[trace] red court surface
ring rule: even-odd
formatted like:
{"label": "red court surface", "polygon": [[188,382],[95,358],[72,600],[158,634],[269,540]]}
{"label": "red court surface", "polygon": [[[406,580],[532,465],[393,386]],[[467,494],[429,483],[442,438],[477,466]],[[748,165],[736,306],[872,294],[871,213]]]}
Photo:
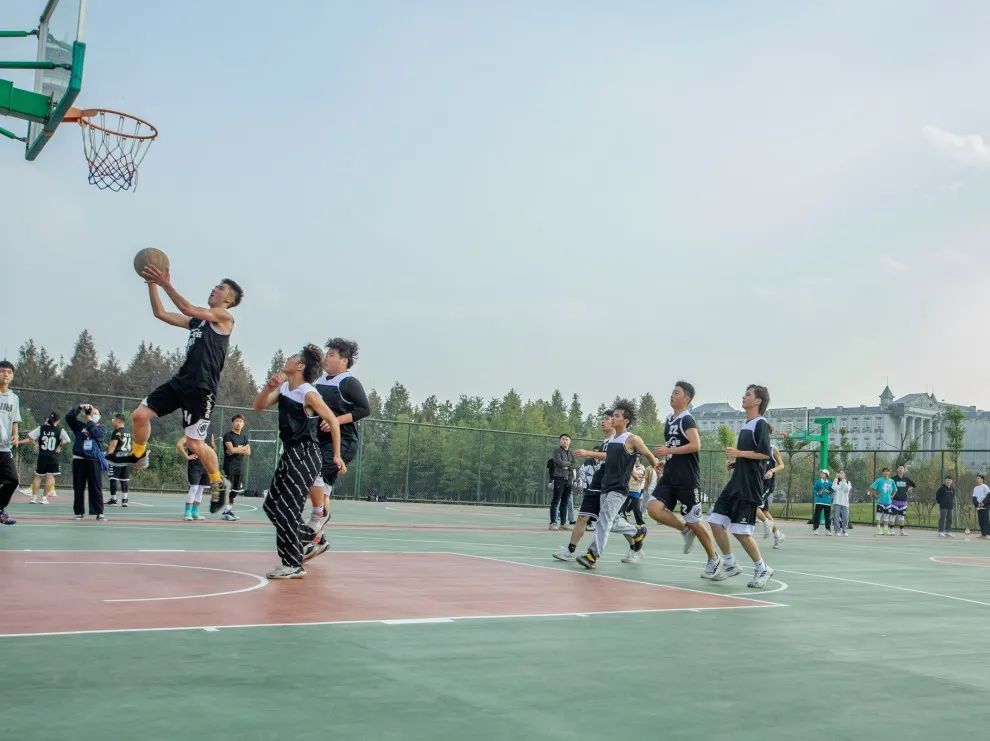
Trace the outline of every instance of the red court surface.
{"label": "red court surface", "polygon": [[934,556],[930,560],[940,563],[950,565],[974,566],[981,567],[990,567],[990,557],[968,556]]}
{"label": "red court surface", "polygon": [[555,568],[546,568],[451,553],[398,553],[330,552],[307,564],[308,577],[300,580],[267,582],[262,575],[276,564],[274,554],[259,552],[15,552],[0,552],[0,567],[5,576],[5,618],[0,627],[0,636],[31,634],[382,621],[441,621],[456,619],[762,607],[776,603],[712,594]]}

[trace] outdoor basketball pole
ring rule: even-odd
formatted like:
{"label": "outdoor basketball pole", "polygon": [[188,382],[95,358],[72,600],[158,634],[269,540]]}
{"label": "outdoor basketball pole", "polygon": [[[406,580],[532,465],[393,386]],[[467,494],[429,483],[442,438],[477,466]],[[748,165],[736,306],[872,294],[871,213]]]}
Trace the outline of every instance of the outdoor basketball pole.
{"label": "outdoor basketball pole", "polygon": [[814,418],[814,423],[820,427],[820,431],[816,434],[808,430],[792,433],[787,436],[792,439],[815,442],[819,442],[819,470],[823,470],[828,469],[830,425],[835,422],[835,418],[827,417]]}

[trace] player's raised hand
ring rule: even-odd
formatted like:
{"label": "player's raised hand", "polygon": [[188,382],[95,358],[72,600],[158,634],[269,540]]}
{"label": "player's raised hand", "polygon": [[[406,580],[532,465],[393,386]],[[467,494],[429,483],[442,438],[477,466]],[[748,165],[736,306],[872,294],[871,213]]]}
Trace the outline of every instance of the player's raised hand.
{"label": "player's raised hand", "polygon": [[279,372],[272,375],[268,380],[266,386],[271,389],[277,388],[283,383],[287,381],[287,375],[283,372]]}
{"label": "player's raised hand", "polygon": [[168,270],[163,271],[156,267],[149,265],[143,269],[142,274],[146,281],[150,283],[165,287],[170,284],[170,271]]}

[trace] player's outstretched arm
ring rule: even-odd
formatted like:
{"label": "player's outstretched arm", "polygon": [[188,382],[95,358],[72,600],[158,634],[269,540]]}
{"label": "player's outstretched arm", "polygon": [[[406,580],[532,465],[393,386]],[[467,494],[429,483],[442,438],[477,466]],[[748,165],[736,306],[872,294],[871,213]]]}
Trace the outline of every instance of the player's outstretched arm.
{"label": "player's outstretched arm", "polygon": [[169,312],[165,310],[158,292],[158,286],[154,283],[148,282],[149,296],[154,316],[158,319],[170,325],[186,329],[189,329],[189,318],[181,314]]}
{"label": "player's outstretched arm", "polygon": [[607,456],[607,453],[602,451],[591,451],[584,449],[578,449],[573,451],[575,456],[578,457],[591,458],[595,460],[602,461],[606,460]]}
{"label": "player's outstretched arm", "polygon": [[646,445],[644,441],[637,435],[631,435],[628,440],[636,451],[648,459],[653,467],[656,468],[660,466],[660,461]]}
{"label": "player's outstretched arm", "polygon": [[277,403],[281,384],[286,381],[286,375],[280,372],[272,375],[258,394],[255,399],[252,406],[255,411],[262,411]]}
{"label": "player's outstretched arm", "polygon": [[306,396],[306,404],[322,418],[321,430],[331,433],[334,462],[338,469],[339,474],[346,473],[346,466],[340,454],[340,425],[336,417],[323,400],[319,393],[315,391],[309,391]]}
{"label": "player's outstretched arm", "polygon": [[175,289],[171,282],[169,273],[150,266],[144,269],[143,275],[150,284],[160,286],[166,293],[179,311],[185,322],[184,326],[188,327],[188,318],[204,320],[218,325],[225,330],[229,330],[233,324],[233,317],[227,309],[220,307],[211,308],[194,306]]}

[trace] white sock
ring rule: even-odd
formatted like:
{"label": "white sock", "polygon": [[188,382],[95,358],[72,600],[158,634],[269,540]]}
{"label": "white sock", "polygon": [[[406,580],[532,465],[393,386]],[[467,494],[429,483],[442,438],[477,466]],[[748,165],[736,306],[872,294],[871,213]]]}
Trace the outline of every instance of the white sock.
{"label": "white sock", "polygon": [[767,569],[767,567],[764,560],[762,558],[753,564],[757,573],[761,573]]}

